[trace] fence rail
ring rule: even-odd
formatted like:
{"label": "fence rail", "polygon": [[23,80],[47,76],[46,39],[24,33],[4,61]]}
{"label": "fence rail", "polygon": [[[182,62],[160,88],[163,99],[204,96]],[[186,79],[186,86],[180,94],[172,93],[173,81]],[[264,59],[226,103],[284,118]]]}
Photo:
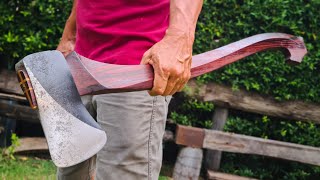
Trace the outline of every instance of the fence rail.
{"label": "fence rail", "polygon": [[189,87],[187,92],[189,96],[195,97],[203,101],[208,101],[212,102],[216,105],[227,108],[241,110],[247,112],[255,113],[292,120],[297,120],[310,121],[319,124],[320,122],[320,105],[313,103],[308,103],[301,101],[296,100],[294,101],[278,101],[271,97],[259,95],[259,94],[242,90],[233,91],[230,87],[214,83],[210,83],[199,85],[194,81],[196,80],[191,80],[188,84]]}
{"label": "fence rail", "polygon": [[[208,172],[208,179],[231,178],[240,177],[211,171],[212,170],[217,171],[219,168],[222,151],[261,155],[305,163],[320,166],[320,148],[266,139],[218,131],[222,130],[228,115],[228,109],[235,109],[247,112],[283,118],[290,120],[302,120],[316,123],[320,123],[320,104],[301,102],[303,101],[278,101],[273,98],[242,90],[234,91],[229,87],[212,83],[201,85],[197,84],[194,79],[188,83],[187,94],[204,101],[212,101],[216,106],[215,115],[213,115],[214,127],[210,130],[182,126],[178,125],[175,137],[177,144],[199,148],[205,148],[211,151],[205,156]],[[14,72],[4,70],[0,70],[0,116],[37,123],[40,123],[36,112],[26,105],[27,103],[17,82]],[[172,133],[167,134],[165,139],[171,140],[174,136]],[[31,141],[25,141],[23,144],[28,147]],[[45,142],[42,138],[42,147]],[[180,168],[184,164],[179,164]]]}
{"label": "fence rail", "polygon": [[291,143],[272,140],[243,135],[232,133],[223,132],[214,130],[209,130],[198,128],[183,126],[178,124],[176,134],[176,143],[182,145],[193,147],[230,152],[240,153],[261,155],[283,159],[295,161],[315,165],[320,166],[320,148],[314,148],[316,147],[302,145]]}
{"label": "fence rail", "polygon": [[[301,101],[277,101],[272,97],[264,96],[254,93],[242,90],[233,91],[231,87],[229,87],[213,83],[199,84],[194,80],[189,81],[186,93],[190,96],[198,99],[202,101],[209,101],[215,103],[215,111],[213,115],[213,125],[212,130],[207,130],[181,126],[177,126],[176,143],[197,148],[204,148],[209,149],[205,158],[207,171],[207,178],[212,179],[219,179],[227,177],[230,179],[239,179],[239,177],[227,174],[220,177],[221,173],[211,173],[219,170],[220,162],[222,151],[239,153],[254,154],[295,161],[320,166],[320,148],[291,143],[246,136],[238,134],[221,132],[228,116],[228,109],[235,109],[247,112],[283,118],[289,120],[301,120],[320,124],[320,104],[308,103]],[[213,174],[220,176],[216,178]]]}

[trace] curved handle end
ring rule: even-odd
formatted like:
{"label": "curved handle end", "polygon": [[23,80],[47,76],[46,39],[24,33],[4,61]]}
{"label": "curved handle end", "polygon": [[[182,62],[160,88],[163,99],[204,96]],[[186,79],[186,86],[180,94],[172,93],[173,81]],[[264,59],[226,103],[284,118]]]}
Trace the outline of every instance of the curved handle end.
{"label": "curved handle end", "polygon": [[303,58],[307,53],[307,49],[306,48],[302,37],[294,37],[290,39],[295,42],[295,45],[293,46],[288,46],[286,50],[287,50],[286,55],[287,63],[292,64],[296,64],[301,63],[301,62]]}

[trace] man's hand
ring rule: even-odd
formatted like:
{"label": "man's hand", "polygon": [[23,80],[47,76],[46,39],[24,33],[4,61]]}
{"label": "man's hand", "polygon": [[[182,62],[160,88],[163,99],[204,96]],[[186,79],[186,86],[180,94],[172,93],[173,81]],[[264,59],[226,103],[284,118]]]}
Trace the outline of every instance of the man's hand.
{"label": "man's hand", "polygon": [[62,36],[62,37],[57,48],[58,51],[62,52],[65,57],[71,52],[74,50],[76,38],[76,8],[77,0],[74,0],[72,10],[66,22]]}
{"label": "man's hand", "polygon": [[141,64],[149,64],[153,66],[154,72],[154,82],[152,90],[148,93],[151,95],[164,95],[162,96],[172,95],[178,91],[182,90],[184,86],[190,78],[190,71],[192,59],[192,48],[194,36],[184,32],[182,32],[176,29],[168,29],[164,38],[153,46],[147,51],[144,54],[142,59]]}
{"label": "man's hand", "polygon": [[164,95],[162,96],[172,95],[178,91],[181,91],[189,79],[191,74],[190,72],[192,57],[192,49],[194,38],[196,23],[203,4],[203,0],[170,0],[170,20],[168,29],[163,39],[150,48],[143,56],[141,64],[149,64],[153,66],[154,72],[154,78],[153,87],[149,93],[151,95]]}
{"label": "man's hand", "polygon": [[75,44],[75,40],[67,40],[61,39],[61,40],[57,48],[57,50],[61,52],[65,57],[71,52],[74,50]]}

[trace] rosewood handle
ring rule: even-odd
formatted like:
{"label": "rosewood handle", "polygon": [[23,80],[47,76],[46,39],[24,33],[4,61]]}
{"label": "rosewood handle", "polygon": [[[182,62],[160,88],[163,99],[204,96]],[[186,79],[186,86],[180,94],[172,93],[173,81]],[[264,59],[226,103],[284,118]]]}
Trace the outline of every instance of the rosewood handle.
{"label": "rosewood handle", "polygon": [[[117,92],[134,91],[151,89],[153,84],[153,68],[149,65],[118,65],[102,63],[85,58],[74,52],[67,57],[67,62],[70,67],[71,72],[80,95],[93,94],[99,94]],[[303,57],[307,52],[302,38],[282,33],[266,33],[249,37],[210,51],[193,56],[191,72],[191,77],[195,77],[215,70],[229,64],[248,56],[261,51],[278,48],[282,49],[289,60],[293,62],[301,62]]]}

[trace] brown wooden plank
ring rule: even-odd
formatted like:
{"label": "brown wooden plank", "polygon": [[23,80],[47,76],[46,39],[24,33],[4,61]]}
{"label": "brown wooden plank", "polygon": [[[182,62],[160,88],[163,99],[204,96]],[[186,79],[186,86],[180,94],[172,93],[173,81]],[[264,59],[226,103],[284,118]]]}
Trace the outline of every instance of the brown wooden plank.
{"label": "brown wooden plank", "polygon": [[34,110],[30,107],[26,105],[21,105],[15,102],[15,101],[0,99],[0,115],[12,118],[19,120],[22,120],[34,123],[39,123],[40,121],[38,116],[38,112]]}
{"label": "brown wooden plank", "polygon": [[9,71],[4,69],[0,69],[0,91],[3,92],[11,93],[16,94],[23,95],[23,93],[19,85],[16,74],[14,71]]}
{"label": "brown wooden plank", "polygon": [[[222,132],[213,130],[205,130],[205,136],[203,144],[203,148],[232,152],[240,153],[261,155],[283,159],[295,161],[320,166],[320,148],[319,148],[291,143],[272,140],[242,135],[231,133]],[[184,132],[187,133],[187,131]]]}
{"label": "brown wooden plank", "polygon": [[[260,138],[242,135],[231,133],[222,132],[214,130],[206,130],[198,128],[195,128],[178,125],[177,128],[178,128],[176,136],[176,143],[182,145],[194,147],[200,147],[203,142],[203,148],[215,150],[231,152],[240,153],[261,155],[283,159],[295,161],[320,166],[320,148],[303,145]],[[202,142],[202,136],[204,131],[204,138]]]}
{"label": "brown wooden plank", "polygon": [[207,172],[207,176],[209,180],[257,180],[257,179],[245,177],[234,175],[223,173],[211,171],[208,170]]}
{"label": "brown wooden plank", "polygon": [[190,127],[179,125],[177,125],[176,136],[176,143],[182,145],[184,145],[196,148],[202,148],[203,144],[204,136],[204,130],[199,128]]}
{"label": "brown wooden plank", "polygon": [[0,99],[9,100],[17,101],[26,103],[28,102],[25,96],[24,96],[13,94],[1,93],[0,91]]}
{"label": "brown wooden plank", "polygon": [[248,112],[256,113],[276,117],[280,117],[286,119],[302,120],[307,121],[311,121],[320,124],[320,104],[310,103],[306,103],[302,101],[277,101],[273,98],[260,95],[259,94],[242,90],[234,91],[229,87],[221,85],[214,83],[209,83],[206,85],[201,85],[197,84],[193,79],[188,84],[189,88],[185,91],[188,95],[195,96],[201,100],[214,102],[215,104],[223,107],[236,109],[241,110]]}
{"label": "brown wooden plank", "polygon": [[19,141],[20,144],[15,150],[16,153],[21,152],[38,151],[48,151],[48,146],[45,138],[39,137],[27,137],[23,138],[20,138]]}

